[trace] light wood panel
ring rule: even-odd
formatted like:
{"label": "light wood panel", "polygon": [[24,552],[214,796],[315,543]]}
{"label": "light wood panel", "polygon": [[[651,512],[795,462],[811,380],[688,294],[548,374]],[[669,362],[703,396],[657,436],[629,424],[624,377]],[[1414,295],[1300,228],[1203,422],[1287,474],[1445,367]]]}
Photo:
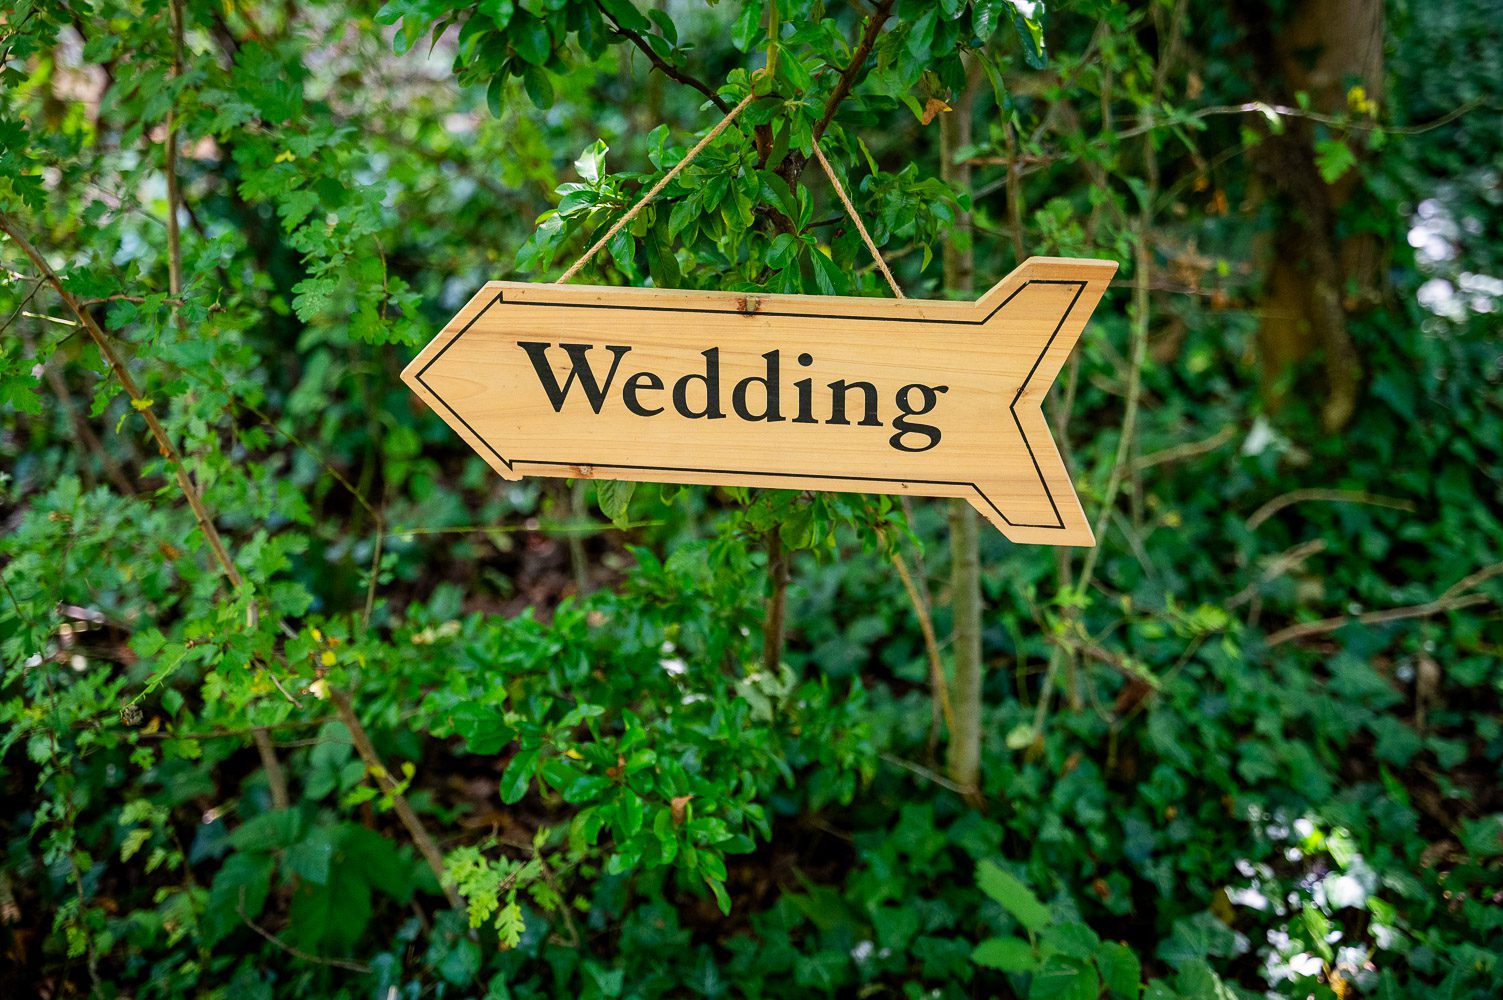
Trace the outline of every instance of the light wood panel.
{"label": "light wood panel", "polygon": [[507,480],[531,475],[964,497],[1011,540],[1029,543],[1091,546],[1094,538],[1042,414],[1042,401],[1117,268],[1111,261],[1032,258],[974,302],[776,295],[499,282],[487,283],[405,370],[402,379]]}

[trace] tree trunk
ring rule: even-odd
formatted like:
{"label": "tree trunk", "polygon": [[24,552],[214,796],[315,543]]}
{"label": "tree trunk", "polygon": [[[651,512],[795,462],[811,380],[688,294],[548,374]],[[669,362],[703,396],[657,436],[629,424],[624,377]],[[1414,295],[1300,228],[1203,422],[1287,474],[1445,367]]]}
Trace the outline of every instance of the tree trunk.
{"label": "tree trunk", "polygon": [[[951,690],[954,712],[954,726],[948,746],[947,769],[952,780],[973,792],[979,785],[982,693],[981,615],[978,514],[966,500],[951,500],[949,513],[952,575],[954,682]],[[941,115],[941,175],[957,192],[969,195],[971,184],[970,164],[953,162],[957,151],[972,142],[972,116],[979,64],[970,63],[966,90],[956,102],[953,111]],[[957,213],[954,236],[943,247],[943,276],[946,289],[957,292],[974,292],[974,260],[971,237],[971,213]]]}
{"label": "tree trunk", "polygon": [[[1316,160],[1316,131],[1307,119],[1288,119],[1282,134],[1270,135],[1257,151],[1254,163],[1277,204],[1275,236],[1269,242],[1259,337],[1265,400],[1273,409],[1281,405],[1290,367],[1318,354],[1323,365],[1316,397],[1323,399],[1321,418],[1327,432],[1344,428],[1356,411],[1362,376],[1360,357],[1347,325],[1349,314],[1377,299],[1381,272],[1381,248],[1372,233],[1337,238],[1337,216],[1357,188],[1360,174],[1354,169],[1331,185],[1321,177]],[[1269,24],[1269,10],[1262,4],[1241,5],[1261,85],[1282,104],[1293,105],[1300,91],[1308,95],[1313,112],[1338,115],[1348,109],[1348,88],[1355,80],[1374,101],[1382,95],[1385,16],[1383,0],[1301,0],[1283,26]]]}

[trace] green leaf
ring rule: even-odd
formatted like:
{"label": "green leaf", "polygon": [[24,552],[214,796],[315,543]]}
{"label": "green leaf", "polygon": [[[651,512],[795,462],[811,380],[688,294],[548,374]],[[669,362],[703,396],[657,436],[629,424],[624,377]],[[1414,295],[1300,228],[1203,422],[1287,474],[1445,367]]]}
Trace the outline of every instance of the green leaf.
{"label": "green leaf", "polygon": [[1156,953],[1159,958],[1177,967],[1195,960],[1201,960],[1211,957],[1230,957],[1237,952],[1236,934],[1210,912],[1203,912],[1192,917],[1176,920],[1169,938],[1160,944]]}
{"label": "green leaf", "polygon": [[513,890],[508,901],[499,911],[496,918],[496,928],[501,949],[508,950],[515,948],[520,942],[525,926],[522,912],[515,899],[515,893]]}
{"label": "green leaf", "polygon": [[499,794],[504,803],[513,804],[520,800],[528,789],[539,752],[534,749],[519,751],[507,765],[499,785]]}
{"label": "green leaf", "polygon": [[534,66],[541,66],[547,62],[552,52],[552,43],[547,23],[539,18],[531,17],[524,17],[519,20],[514,20],[510,32],[510,39],[518,55],[524,60]]}
{"label": "green leaf", "polygon": [[552,107],[554,100],[554,90],[548,73],[540,67],[533,65],[528,65],[523,72],[523,79],[524,89],[534,106],[540,109],[546,109]]}
{"label": "green leaf", "polygon": [[597,483],[597,502],[602,513],[618,528],[624,529],[629,525],[628,510],[630,501],[637,485],[632,482],[613,480],[602,480]]}
{"label": "green leaf", "polygon": [[788,267],[795,259],[799,244],[795,236],[788,233],[779,233],[772,241],[766,254],[765,260],[769,267],[780,271]]}
{"label": "green leaf", "polygon": [[1055,957],[1048,960],[1042,969],[1035,974],[1030,985],[1028,1000],[1098,1000],[1100,992],[1100,982],[1094,967],[1061,957]]}
{"label": "green leaf", "polygon": [[983,861],[978,865],[977,874],[978,885],[984,893],[1000,904],[1030,931],[1036,933],[1042,930],[1049,922],[1049,911],[1022,882],[990,861]]}
{"label": "green leaf", "polygon": [[581,178],[592,184],[598,183],[604,175],[604,159],[609,148],[602,138],[589,145],[574,162],[574,166]]}
{"label": "green leaf", "polygon": [[704,880],[714,896],[718,907],[723,916],[730,916],[731,902],[722,882],[718,879],[706,876]]}
{"label": "green leaf", "polygon": [[325,826],[319,826],[310,831],[304,839],[287,849],[284,862],[288,871],[311,883],[322,886],[327,884],[335,850],[332,828]]}
{"label": "green leaf", "polygon": [[1315,157],[1320,175],[1327,184],[1331,184],[1338,180],[1357,164],[1357,158],[1348,145],[1340,139],[1333,138],[1316,142]]}
{"label": "green leaf", "polygon": [[1026,941],[1016,937],[1009,936],[989,939],[980,943],[973,951],[972,958],[978,964],[1005,972],[1012,973],[1030,972],[1037,968],[1038,960],[1031,945]]}
{"label": "green leaf", "polygon": [[976,0],[973,10],[972,23],[973,33],[980,42],[985,43],[992,37],[1002,16],[1004,7],[1010,6],[1009,0]]}
{"label": "green leaf", "polygon": [[262,851],[267,852],[287,848],[299,840],[302,827],[302,815],[295,809],[273,810],[255,817],[238,827],[230,836],[230,844],[240,851]]}
{"label": "green leaf", "polygon": [[1094,957],[1100,945],[1100,938],[1086,925],[1076,922],[1052,925],[1043,934],[1043,945],[1046,951],[1053,951],[1081,961],[1089,961]]}
{"label": "green leaf", "polygon": [[1022,46],[1025,60],[1029,66],[1035,69],[1044,69],[1047,64],[1047,51],[1044,28],[1047,10],[1044,0],[1010,0],[1013,24]]}
{"label": "green leaf", "polygon": [[486,94],[487,106],[493,117],[500,118],[502,111],[502,100],[503,90],[506,77],[502,74],[498,74],[489,83]]}
{"label": "green leaf", "polygon": [[338,863],[333,868],[327,885],[322,886],[304,883],[294,895],[289,911],[288,933],[303,949],[314,952],[347,953],[364,932],[372,913],[370,885],[356,866]]}
{"label": "green leaf", "polygon": [[455,709],[453,716],[456,731],[464,738],[468,752],[479,755],[494,755],[515,738],[516,731],[505,723],[503,714],[499,708],[475,702],[468,702]]}
{"label": "green leaf", "polygon": [[274,862],[270,855],[258,853],[232,853],[225,861],[213,880],[204,914],[200,921],[200,931],[206,944],[213,945],[243,924],[241,916],[253,920],[259,916],[268,897]]}
{"label": "green leaf", "polygon": [[1096,955],[1096,963],[1106,987],[1113,995],[1134,1000],[1138,996],[1141,977],[1141,963],[1132,950],[1120,943],[1107,941],[1102,943]]}

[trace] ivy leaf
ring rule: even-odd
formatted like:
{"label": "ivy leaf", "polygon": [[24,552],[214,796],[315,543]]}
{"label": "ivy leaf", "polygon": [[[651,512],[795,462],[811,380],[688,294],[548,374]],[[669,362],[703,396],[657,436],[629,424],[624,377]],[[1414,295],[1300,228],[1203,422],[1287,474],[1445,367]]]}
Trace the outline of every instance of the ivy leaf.
{"label": "ivy leaf", "polygon": [[1009,973],[1032,972],[1037,966],[1037,960],[1032,947],[1027,941],[1016,937],[1009,936],[990,939],[982,942],[973,950],[972,958],[977,964]]}
{"label": "ivy leaf", "polygon": [[1137,998],[1141,976],[1141,963],[1133,951],[1121,943],[1108,941],[1102,944],[1096,955],[1096,962],[1105,985],[1112,994],[1124,998]]}
{"label": "ivy leaf", "polygon": [[1328,184],[1333,184],[1358,164],[1356,156],[1345,142],[1339,139],[1327,139],[1316,143],[1315,156],[1317,167],[1324,181]]}

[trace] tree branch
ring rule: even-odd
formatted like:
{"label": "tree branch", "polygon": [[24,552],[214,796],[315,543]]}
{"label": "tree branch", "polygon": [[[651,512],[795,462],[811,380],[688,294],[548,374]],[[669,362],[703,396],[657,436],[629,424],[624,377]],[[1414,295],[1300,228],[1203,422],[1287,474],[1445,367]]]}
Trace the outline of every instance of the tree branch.
{"label": "tree branch", "polygon": [[824,134],[840,106],[849,94],[859,76],[881,30],[892,10],[896,0],[883,0],[876,7],[866,25],[850,62],[841,75],[825,106],[823,114],[813,130],[813,139],[817,142]]}
{"label": "tree branch", "polygon": [[459,911],[464,909],[463,901],[453,887],[445,883],[442,852],[406,799],[397,789],[395,780],[383,763],[355,713],[349,694],[331,686],[328,693],[339,717],[349,730],[355,749],[383,792],[391,798],[394,810],[437,878],[441,889],[452,906]]}
{"label": "tree branch", "polygon": [[367,975],[371,970],[370,966],[357,962],[342,959],[321,957],[307,952],[287,943],[249,918],[244,909],[244,899],[245,891],[243,886],[240,892],[240,900],[236,907],[237,914],[245,925],[269,942],[291,955],[304,961],[343,969]]}
{"label": "tree branch", "polygon": [[1490,595],[1473,593],[1462,596],[1465,592],[1496,576],[1503,575],[1503,563],[1494,563],[1463,578],[1436,598],[1421,604],[1392,608],[1355,615],[1346,615],[1289,626],[1270,635],[1265,643],[1271,647],[1292,641],[1333,632],[1349,624],[1377,625],[1406,620],[1429,617],[1495,601]]}
{"label": "tree branch", "polygon": [[0,211],[0,227],[33,263],[78,320],[131,399],[134,409],[142,415],[162,455],[173,467],[177,482],[188,503],[216,561],[233,588],[238,591],[244,587],[243,578],[228,553],[196,486],[187,475],[183,458],[152,410],[151,401],[146,398],[100,326],[63,284],[60,278],[36,248],[24,237],[8,214]]}
{"label": "tree branch", "polygon": [[646,56],[655,68],[671,79],[700,91],[723,113],[729,113],[731,106],[720,97],[713,88],[658,56],[644,37],[640,34],[621,25],[597,0],[597,5],[610,22],[612,31],[616,34],[629,40]]}

